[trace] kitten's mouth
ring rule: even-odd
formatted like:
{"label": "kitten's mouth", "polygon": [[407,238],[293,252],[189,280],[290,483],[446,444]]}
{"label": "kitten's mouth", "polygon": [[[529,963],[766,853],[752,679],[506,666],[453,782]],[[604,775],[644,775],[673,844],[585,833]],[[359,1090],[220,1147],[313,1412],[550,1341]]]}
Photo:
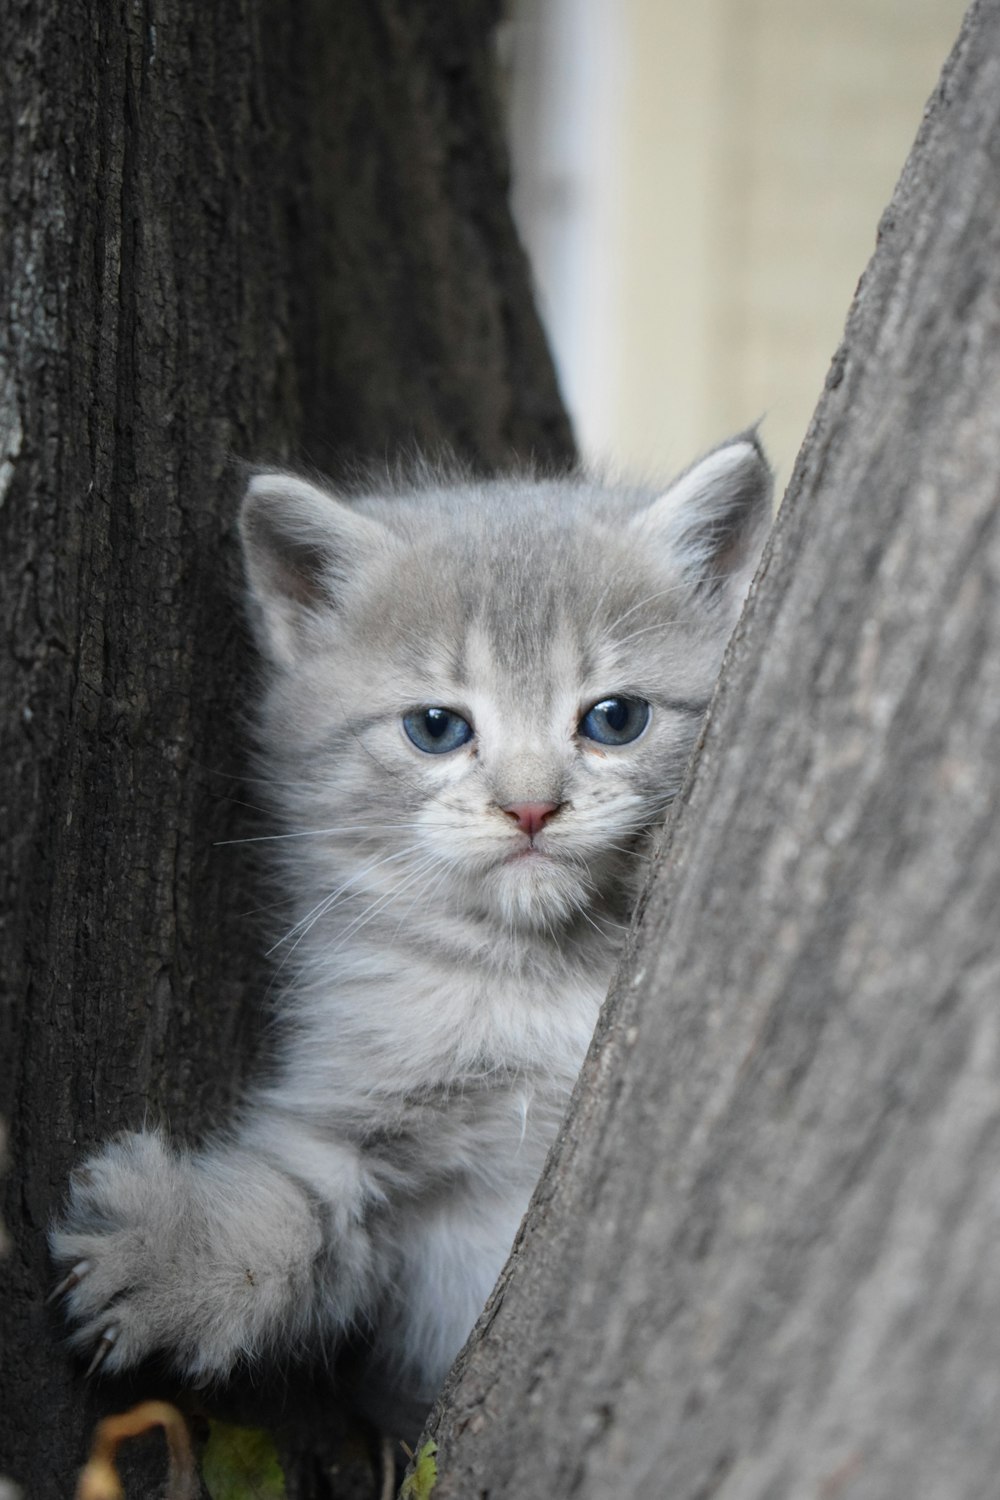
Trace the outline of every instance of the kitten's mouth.
{"label": "kitten's mouth", "polygon": [[548,849],[526,842],[501,855],[488,874],[484,871],[481,893],[492,912],[499,915],[506,925],[513,921],[518,927],[551,930],[554,924],[567,921],[590,903],[589,880],[565,851]]}
{"label": "kitten's mouth", "polygon": [[550,852],[537,846],[533,843],[529,843],[513,851],[505,857],[504,863],[509,864],[517,863],[529,860],[540,860],[552,862],[552,856]]}

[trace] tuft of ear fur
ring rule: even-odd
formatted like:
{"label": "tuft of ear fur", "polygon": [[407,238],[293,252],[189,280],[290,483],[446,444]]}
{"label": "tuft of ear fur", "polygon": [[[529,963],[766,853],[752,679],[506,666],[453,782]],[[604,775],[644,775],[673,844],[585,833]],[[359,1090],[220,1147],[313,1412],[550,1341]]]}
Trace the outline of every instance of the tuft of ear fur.
{"label": "tuft of ear fur", "polygon": [[753,575],[772,519],[773,474],[754,430],[732,438],[697,461],[633,520],[632,525],[676,562],[695,588],[719,599],[737,615]]}
{"label": "tuft of ear fur", "polygon": [[254,624],[262,650],[276,665],[290,666],[308,643],[311,625],[322,610],[335,607],[339,595],[366,558],[385,548],[389,535],[379,523],[361,515],[325,491],[296,476],[278,472],[260,472],[251,479],[240,510],[239,525],[247,581],[253,606]]}

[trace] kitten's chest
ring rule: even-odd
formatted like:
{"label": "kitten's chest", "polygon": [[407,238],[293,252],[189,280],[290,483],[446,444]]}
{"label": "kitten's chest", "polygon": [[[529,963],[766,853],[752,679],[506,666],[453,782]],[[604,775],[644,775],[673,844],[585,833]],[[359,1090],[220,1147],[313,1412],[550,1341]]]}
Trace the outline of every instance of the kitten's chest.
{"label": "kitten's chest", "polygon": [[448,1068],[447,1059],[453,1059],[457,1075],[499,1080],[532,1079],[532,1089],[544,1092],[549,1086],[557,1092],[571,1088],[586,1052],[613,969],[613,954],[603,952],[589,955],[589,961],[561,956],[510,969],[486,964],[443,963],[415,977],[413,1018],[428,1045],[433,1067],[434,1053]]}
{"label": "kitten's chest", "polygon": [[473,1181],[505,1195],[513,1184],[535,1181],[565,1108],[569,1092],[552,1086],[551,1078],[536,1089],[535,1080],[521,1079],[514,1081],[471,1082],[461,1086],[446,1084],[398,1100],[367,1135],[364,1144],[368,1166],[386,1180],[386,1185],[422,1195],[436,1186],[452,1189]]}
{"label": "kitten's chest", "polygon": [[513,1180],[533,1181],[555,1135],[591,1037],[610,974],[611,958],[602,966],[567,963],[543,964],[506,974],[481,966],[429,965],[411,978],[405,1019],[395,1038],[408,1037],[408,1048],[397,1053],[397,1066],[387,1075],[368,1144],[385,1161],[387,1169],[442,1179],[469,1174],[494,1181],[499,1189]]}

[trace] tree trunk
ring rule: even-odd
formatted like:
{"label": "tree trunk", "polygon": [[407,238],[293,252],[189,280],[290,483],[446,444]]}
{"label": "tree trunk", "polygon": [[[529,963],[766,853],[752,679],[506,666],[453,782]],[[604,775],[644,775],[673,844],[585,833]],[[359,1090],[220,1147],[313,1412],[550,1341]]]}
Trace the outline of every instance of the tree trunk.
{"label": "tree trunk", "polygon": [[35,1500],[69,1495],[95,1416],[127,1401],[124,1384],[87,1388],[62,1348],[59,1312],[42,1310],[50,1279],[44,1237],[74,1160],[113,1131],[162,1114],[183,1135],[223,1115],[245,1065],[251,1018],[266,990],[244,852],[217,845],[247,830],[242,720],[252,683],[240,614],[233,531],[241,458],[285,456],[342,463],[443,440],[489,464],[530,449],[555,462],[572,447],[508,216],[491,72],[492,0],[438,8],[369,0],[287,7],[276,0],[146,0],[140,5],[26,3],[4,15],[4,323],[0,333],[0,561],[6,646],[0,691],[3,1031],[0,1109],[11,1125],[5,1217],[16,1246],[1,1268],[0,1465]]}
{"label": "tree trunk", "polygon": [[698,763],[661,849],[643,917],[594,1044],[567,1123],[478,1334],[454,1371],[431,1430],[441,1447],[435,1500],[721,1498],[728,1500],[983,1500],[1000,1474],[1000,1203],[996,1177],[1000,1141],[1000,208],[1000,3],[984,0],[971,10],[882,227],[749,605],[725,666]]}

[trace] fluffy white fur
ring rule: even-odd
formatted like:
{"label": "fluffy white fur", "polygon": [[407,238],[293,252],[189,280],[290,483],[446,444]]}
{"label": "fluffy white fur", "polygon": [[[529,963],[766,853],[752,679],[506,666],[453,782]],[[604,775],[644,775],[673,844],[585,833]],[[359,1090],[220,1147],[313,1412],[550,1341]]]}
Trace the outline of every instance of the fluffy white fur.
{"label": "fluffy white fur", "polygon": [[[152,1131],[128,1135],[104,1147],[73,1176],[67,1209],[51,1236],[79,1349],[103,1348],[111,1370],[163,1351],[190,1378],[223,1376],[239,1361],[334,1340],[348,1327],[365,1331],[372,1349],[362,1397],[390,1426],[412,1427],[434,1394],[500,1270],[585,1052],[638,884],[648,836],[679,784],[769,519],[770,473],[753,435],[719,447],[662,494],[604,487],[584,480],[451,481],[430,474],[418,486],[344,500],[290,475],[262,472],[251,481],[240,518],[251,607],[269,678],[258,716],[261,768],[281,830],[272,847],[291,915],[277,942],[282,1024],[272,1070],[225,1132],[196,1153],[179,1152]],[[580,730],[591,707],[616,696],[649,703],[649,726],[631,743],[603,745]],[[403,715],[437,705],[464,716],[473,738],[443,755],[419,750],[403,729]],[[533,839],[509,811],[526,803],[557,807]]]}

